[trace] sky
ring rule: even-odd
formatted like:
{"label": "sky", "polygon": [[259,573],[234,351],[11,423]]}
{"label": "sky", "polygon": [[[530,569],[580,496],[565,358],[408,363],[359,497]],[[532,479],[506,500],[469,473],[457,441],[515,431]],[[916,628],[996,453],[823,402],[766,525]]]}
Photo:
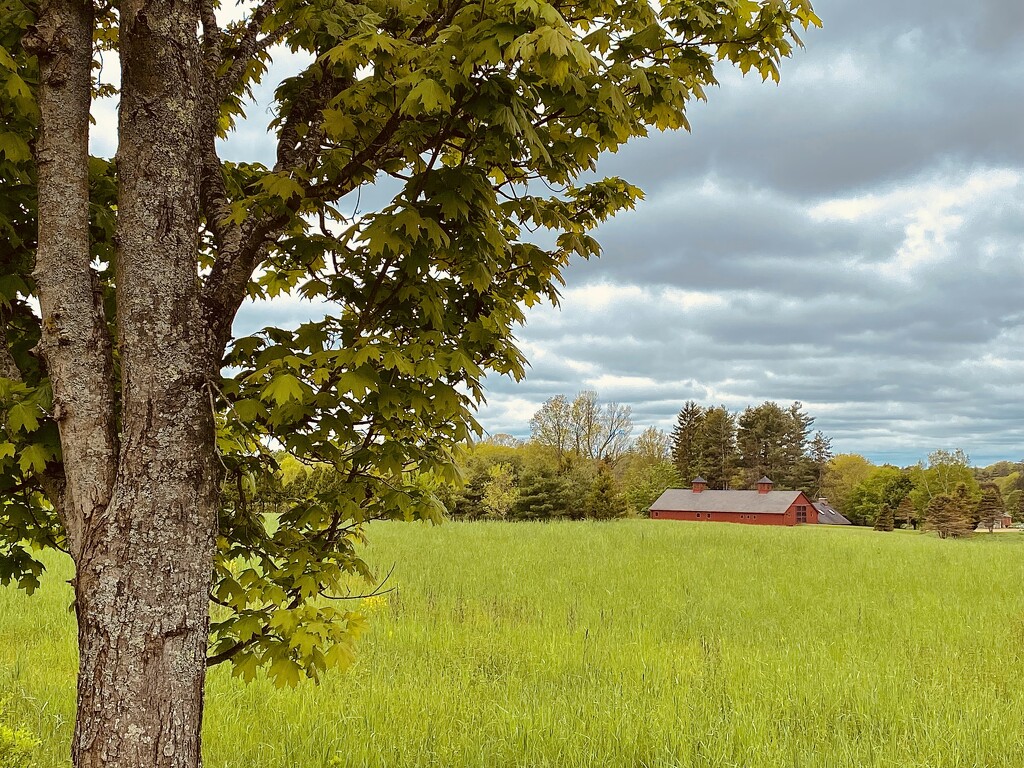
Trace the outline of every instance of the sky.
{"label": "sky", "polygon": [[[689,112],[693,131],[651,135],[601,160],[600,174],[622,176],[646,191],[645,201],[597,230],[603,256],[568,267],[560,308],[534,307],[517,336],[531,364],[523,382],[490,376],[479,419],[488,432],[529,436],[529,418],[548,397],[592,389],[603,399],[631,405],[637,433],[650,424],[668,431],[685,400],[737,410],[769,400],[802,403],[838,453],[858,452],[877,462],[914,463],[935,449],[963,448],[977,465],[1024,456],[1024,5],[1020,0],[815,0],[825,27],[805,34],[806,47],[784,63],[779,86],[720,68],[720,86]],[[221,152],[228,159],[269,159],[273,150],[265,109],[253,108],[250,120]],[[242,309],[238,329],[302,322],[316,309],[288,300]],[[113,114],[99,114],[93,149],[112,149]]]}

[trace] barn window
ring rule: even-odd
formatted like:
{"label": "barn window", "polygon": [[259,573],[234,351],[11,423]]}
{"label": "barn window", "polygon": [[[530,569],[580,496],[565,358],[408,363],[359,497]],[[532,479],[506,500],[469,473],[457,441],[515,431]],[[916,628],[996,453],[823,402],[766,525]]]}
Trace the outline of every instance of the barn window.
{"label": "barn window", "polygon": [[798,506],[796,514],[796,523],[807,523],[807,514],[805,506]]}

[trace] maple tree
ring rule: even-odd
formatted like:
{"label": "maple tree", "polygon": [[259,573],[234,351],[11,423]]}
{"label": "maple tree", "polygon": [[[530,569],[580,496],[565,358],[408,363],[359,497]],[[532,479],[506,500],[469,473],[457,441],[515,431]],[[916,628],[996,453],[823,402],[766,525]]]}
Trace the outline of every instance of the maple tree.
{"label": "maple tree", "polygon": [[[367,574],[355,548],[364,521],[380,517],[441,518],[436,485],[453,479],[452,447],[472,434],[485,371],[521,376],[524,362],[512,336],[526,305],[556,300],[561,271],[570,257],[598,254],[591,228],[639,199],[641,190],[618,178],[579,181],[600,156],[653,129],[686,128],[686,104],[705,97],[719,59],[774,80],[801,27],[819,23],[808,0],[543,1],[539,0],[256,0],[229,22],[216,1],[0,0],[0,413],[0,580],[33,590],[41,574],[37,548],[62,549],[72,557],[79,638],[78,713],[72,750],[76,766],[198,766],[205,669],[224,661],[247,679],[263,668],[282,685],[347,662],[363,620],[334,601],[350,574]],[[277,84],[271,132],[277,144],[274,165],[222,161],[217,142],[232,134],[276,49],[295,52],[306,65]],[[273,328],[235,339],[232,324],[242,302],[288,294],[326,301],[326,316],[293,329]],[[334,471],[337,482],[288,486],[272,526],[257,499],[277,466],[267,444]],[[94,100],[115,94],[119,100],[116,159],[89,156],[89,122]],[[399,180],[402,189],[381,209],[356,213],[358,190],[383,176]],[[102,59],[117,56],[120,81],[103,82]],[[537,229],[553,232],[552,248],[535,243]]]}

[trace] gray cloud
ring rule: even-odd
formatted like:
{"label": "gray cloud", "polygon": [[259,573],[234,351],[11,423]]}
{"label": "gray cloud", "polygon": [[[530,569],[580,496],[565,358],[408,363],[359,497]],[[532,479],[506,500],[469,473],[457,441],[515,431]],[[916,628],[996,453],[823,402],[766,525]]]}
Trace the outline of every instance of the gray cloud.
{"label": "gray cloud", "polygon": [[[722,70],[720,86],[690,111],[693,133],[655,134],[601,160],[600,173],[625,177],[648,192],[642,205],[599,229],[603,258],[570,266],[561,310],[534,308],[519,336],[532,364],[522,383],[491,376],[481,421],[489,431],[526,435],[530,415],[551,395],[594,387],[605,399],[631,404],[639,428],[652,423],[667,429],[685,399],[737,409],[766,400],[802,400],[839,451],[858,451],[878,461],[909,463],[938,448],[964,447],[977,462],[1024,457],[1024,302],[1024,5],[1018,0],[900,0],[816,0],[826,28],[806,34],[807,47],[785,63],[779,87]],[[227,157],[270,162],[266,107],[255,105],[242,132],[225,147]],[[321,308],[294,302],[244,308],[239,329],[273,323],[295,325]],[[386,202],[394,190],[383,186],[364,192],[363,210]]]}

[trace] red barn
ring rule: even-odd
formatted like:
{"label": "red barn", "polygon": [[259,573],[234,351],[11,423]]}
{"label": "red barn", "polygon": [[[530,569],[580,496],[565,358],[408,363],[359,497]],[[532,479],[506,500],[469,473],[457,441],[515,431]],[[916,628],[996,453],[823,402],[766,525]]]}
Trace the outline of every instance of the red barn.
{"label": "red barn", "polygon": [[818,524],[818,513],[810,499],[802,491],[774,491],[772,481],[765,476],[758,482],[756,491],[733,490],[723,491],[706,491],[706,481],[698,476],[693,482],[692,489],[668,489],[650,506],[651,519],[728,522],[759,525],[781,525],[790,526],[807,523]]}

